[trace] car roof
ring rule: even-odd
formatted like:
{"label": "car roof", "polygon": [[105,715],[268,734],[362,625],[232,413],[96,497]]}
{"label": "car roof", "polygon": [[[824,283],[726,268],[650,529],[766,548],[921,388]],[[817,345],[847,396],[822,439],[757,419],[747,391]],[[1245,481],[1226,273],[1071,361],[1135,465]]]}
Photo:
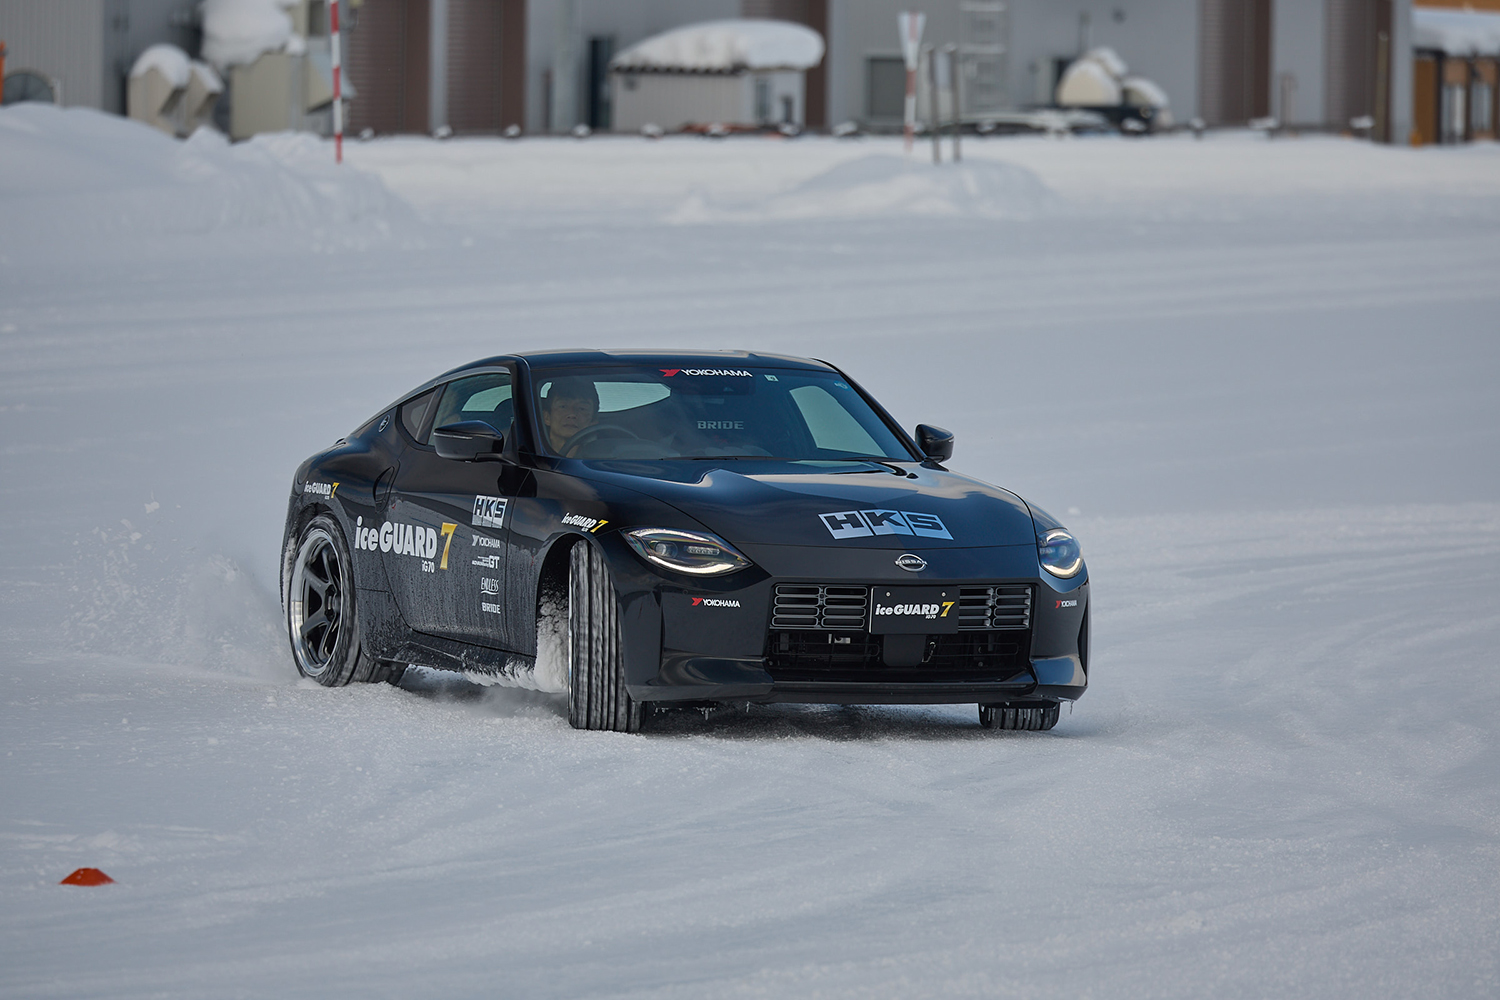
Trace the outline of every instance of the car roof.
{"label": "car roof", "polygon": [[471,362],[445,373],[435,381],[441,381],[469,370],[485,368],[520,360],[530,367],[667,367],[690,368],[761,367],[830,371],[835,369],[823,362],[794,356],[745,351],[674,351],[662,349],[620,349],[614,350],[577,349],[522,352],[496,356]]}

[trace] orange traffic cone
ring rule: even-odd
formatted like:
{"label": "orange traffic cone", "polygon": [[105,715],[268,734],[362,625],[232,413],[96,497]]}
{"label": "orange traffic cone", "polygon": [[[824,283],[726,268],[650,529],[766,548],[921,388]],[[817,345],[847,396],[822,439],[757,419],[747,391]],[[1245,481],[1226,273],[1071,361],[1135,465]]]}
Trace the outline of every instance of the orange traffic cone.
{"label": "orange traffic cone", "polygon": [[95,886],[115,883],[113,879],[97,868],[79,868],[62,880],[59,884],[85,886]]}

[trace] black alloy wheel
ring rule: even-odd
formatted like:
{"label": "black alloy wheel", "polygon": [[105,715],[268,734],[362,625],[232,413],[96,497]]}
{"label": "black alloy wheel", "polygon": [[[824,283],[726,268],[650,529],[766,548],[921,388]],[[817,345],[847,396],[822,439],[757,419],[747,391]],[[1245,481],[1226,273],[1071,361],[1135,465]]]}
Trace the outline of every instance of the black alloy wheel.
{"label": "black alloy wheel", "polygon": [[392,672],[389,666],[362,653],[356,613],[356,594],[351,557],[341,529],[329,514],[321,514],[308,523],[296,537],[289,539],[283,569],[286,620],[294,659],[300,674],[331,688],[355,681],[386,680]]}

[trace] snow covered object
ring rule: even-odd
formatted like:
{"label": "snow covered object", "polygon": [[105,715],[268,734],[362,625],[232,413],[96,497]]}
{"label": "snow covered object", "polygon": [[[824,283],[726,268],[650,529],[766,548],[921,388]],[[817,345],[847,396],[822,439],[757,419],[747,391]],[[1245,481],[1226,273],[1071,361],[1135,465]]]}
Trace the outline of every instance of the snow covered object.
{"label": "snow covered object", "polygon": [[1132,131],[1155,130],[1169,127],[1173,124],[1166,92],[1153,81],[1143,77],[1129,75],[1127,63],[1110,47],[1098,47],[1089,51],[1072,63],[1063,73],[1055,92],[1055,100],[1058,106],[1096,111],[1115,124]]}
{"label": "snow covered object", "polygon": [[824,56],[824,42],[819,33],[801,24],[766,19],[730,19],[686,25],[646,39],[616,55],[610,64],[615,129],[635,132],[649,124],[675,131],[685,128],[706,133],[712,125],[723,133],[739,127],[799,127],[805,122],[804,71],[818,64]]}
{"label": "snow covered object", "polygon": [[1076,540],[1056,519],[1010,492],[949,471],[953,436],[924,424],[910,437],[847,375],[822,361],[740,352],[691,354],[591,351],[498,356],[461,367],[421,385],[296,470],[283,540],[282,595],[294,661],[301,674],[328,686],[398,677],[408,664],[498,676],[544,690],[566,691],[575,728],[637,731],[651,707],[726,702],[977,703],[983,726],[1051,729],[1062,701],[1080,698],[1089,682],[1089,575]]}

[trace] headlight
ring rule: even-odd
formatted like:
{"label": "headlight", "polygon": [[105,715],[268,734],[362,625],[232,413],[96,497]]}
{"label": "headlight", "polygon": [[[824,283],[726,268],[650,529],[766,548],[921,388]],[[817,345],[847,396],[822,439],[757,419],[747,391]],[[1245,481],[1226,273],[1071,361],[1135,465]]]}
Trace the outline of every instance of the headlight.
{"label": "headlight", "polygon": [[712,534],[664,528],[641,528],[624,532],[628,542],[635,552],[648,561],[672,571],[698,576],[714,576],[733,573],[753,564],[722,539]]}
{"label": "headlight", "polygon": [[1067,579],[1076,576],[1084,566],[1079,543],[1069,532],[1061,529],[1052,529],[1036,542],[1041,567],[1056,577]]}

